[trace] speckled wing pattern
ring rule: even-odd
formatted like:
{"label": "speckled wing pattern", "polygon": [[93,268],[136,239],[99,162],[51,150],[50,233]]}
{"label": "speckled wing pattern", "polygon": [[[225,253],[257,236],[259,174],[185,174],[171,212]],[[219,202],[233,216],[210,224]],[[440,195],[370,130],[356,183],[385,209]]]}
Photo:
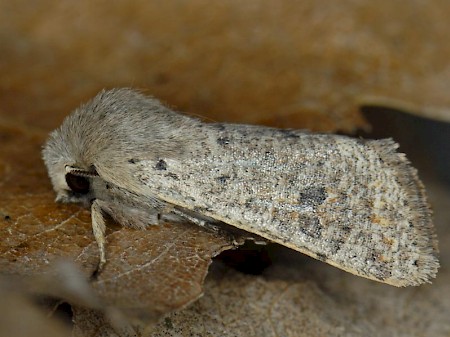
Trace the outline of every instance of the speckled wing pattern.
{"label": "speckled wing pattern", "polygon": [[429,209],[421,182],[403,154],[396,152],[397,144],[389,139],[368,141],[333,135],[324,135],[244,125],[204,124],[194,131],[207,135],[203,141],[189,147],[193,150],[181,160],[176,158],[160,158],[157,162],[143,161],[139,163],[138,178],[148,189],[149,193],[169,203],[215,219],[281,244],[357,275],[397,286],[417,285],[435,277],[438,266],[436,241]]}

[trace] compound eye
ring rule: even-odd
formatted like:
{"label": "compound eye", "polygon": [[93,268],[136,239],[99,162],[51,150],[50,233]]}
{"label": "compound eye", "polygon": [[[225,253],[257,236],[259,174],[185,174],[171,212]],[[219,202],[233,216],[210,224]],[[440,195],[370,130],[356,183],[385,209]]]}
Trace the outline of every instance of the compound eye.
{"label": "compound eye", "polygon": [[89,192],[90,184],[88,178],[81,176],[75,175],[71,173],[67,173],[65,176],[66,182],[69,187],[73,192],[81,194],[86,194]]}

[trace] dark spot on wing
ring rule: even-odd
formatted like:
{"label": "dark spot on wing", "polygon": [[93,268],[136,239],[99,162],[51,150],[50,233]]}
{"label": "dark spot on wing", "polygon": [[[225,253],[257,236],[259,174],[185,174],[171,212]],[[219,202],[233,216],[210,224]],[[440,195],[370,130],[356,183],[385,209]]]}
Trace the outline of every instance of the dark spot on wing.
{"label": "dark spot on wing", "polygon": [[245,207],[248,208],[253,207],[254,199],[255,198],[251,197],[245,201]]}
{"label": "dark spot on wing", "polygon": [[11,220],[11,217],[8,215],[4,215],[4,220]]}
{"label": "dark spot on wing", "polygon": [[167,163],[163,160],[161,159],[156,163],[155,168],[157,170],[167,170]]}
{"label": "dark spot on wing", "polygon": [[165,175],[173,179],[178,181],[179,179],[178,175],[177,175],[173,173],[170,172]]}
{"label": "dark spot on wing", "polygon": [[327,260],[327,256],[325,254],[317,253],[316,254],[316,258],[321,261],[326,262]]}
{"label": "dark spot on wing", "polygon": [[348,226],[342,226],[341,228],[343,232],[347,235],[351,232],[351,228]]}
{"label": "dark spot on wing", "polygon": [[326,200],[327,196],[326,190],[323,186],[315,187],[317,186],[312,186],[303,190],[300,194],[299,202],[306,205],[311,206],[317,206],[321,204]]}
{"label": "dark spot on wing", "polygon": [[332,240],[329,245],[329,250],[330,250],[332,255],[338,254],[337,253],[338,251],[342,249],[345,243],[345,241],[343,238],[339,238],[336,240]]}
{"label": "dark spot on wing", "polygon": [[132,158],[133,159],[129,159],[128,162],[132,164],[134,164],[138,162],[140,160],[136,159]]}
{"label": "dark spot on wing", "polygon": [[321,236],[322,227],[318,218],[316,217],[305,215],[301,215],[299,218],[299,230],[306,235],[312,238],[319,239]]}
{"label": "dark spot on wing", "polygon": [[217,138],[217,143],[220,145],[225,146],[223,145],[227,145],[231,142],[230,141],[229,137],[221,137]]}
{"label": "dark spot on wing", "polygon": [[375,276],[376,280],[383,281],[392,276],[392,274],[387,263],[385,261],[381,262],[378,260],[374,263],[375,264],[371,266],[369,271],[371,275]]}
{"label": "dark spot on wing", "polygon": [[217,176],[216,181],[219,182],[220,184],[224,184],[226,183],[229,178],[230,180],[230,176],[226,175],[223,175],[218,177]]}

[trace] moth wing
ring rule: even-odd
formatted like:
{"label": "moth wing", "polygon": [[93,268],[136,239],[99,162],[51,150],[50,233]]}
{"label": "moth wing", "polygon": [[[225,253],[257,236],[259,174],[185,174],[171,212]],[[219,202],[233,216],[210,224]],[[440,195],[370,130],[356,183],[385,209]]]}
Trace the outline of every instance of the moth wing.
{"label": "moth wing", "polygon": [[190,146],[190,152],[181,158],[161,158],[156,161],[145,160],[139,163],[135,174],[144,193],[203,216],[207,216],[281,244],[357,275],[397,286],[416,285],[427,281],[436,274],[438,266],[436,243],[429,210],[421,183],[404,155],[396,152],[398,145],[391,140],[367,141],[332,135],[320,135],[267,128],[233,125],[204,125],[200,131],[207,135],[204,142]]}

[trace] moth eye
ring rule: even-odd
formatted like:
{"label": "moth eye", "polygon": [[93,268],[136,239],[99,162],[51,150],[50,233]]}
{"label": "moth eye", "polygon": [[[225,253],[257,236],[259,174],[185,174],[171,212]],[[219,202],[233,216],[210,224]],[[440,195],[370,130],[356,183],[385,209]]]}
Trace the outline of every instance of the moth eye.
{"label": "moth eye", "polygon": [[68,172],[65,176],[66,182],[69,187],[73,192],[83,194],[87,194],[89,191],[90,183],[89,185],[89,180],[85,177],[79,176],[69,173]]}

